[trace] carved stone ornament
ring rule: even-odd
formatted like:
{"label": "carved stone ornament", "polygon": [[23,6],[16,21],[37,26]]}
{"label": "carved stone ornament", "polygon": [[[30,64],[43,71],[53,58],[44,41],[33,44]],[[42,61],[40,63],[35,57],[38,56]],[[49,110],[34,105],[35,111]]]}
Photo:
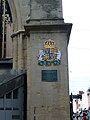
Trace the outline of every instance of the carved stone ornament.
{"label": "carved stone ornament", "polygon": [[39,50],[38,57],[38,65],[42,66],[45,65],[49,66],[53,64],[54,65],[60,65],[61,63],[61,52],[57,47],[56,49],[56,45],[54,41],[50,39],[44,42],[44,48]]}

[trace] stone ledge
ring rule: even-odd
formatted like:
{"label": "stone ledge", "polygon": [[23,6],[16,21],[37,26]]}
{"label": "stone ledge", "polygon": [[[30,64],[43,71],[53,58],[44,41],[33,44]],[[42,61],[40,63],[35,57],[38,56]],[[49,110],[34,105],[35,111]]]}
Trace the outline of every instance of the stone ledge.
{"label": "stone ledge", "polygon": [[21,33],[24,33],[26,31],[24,30],[19,30],[15,32],[11,35],[11,39],[12,38],[16,36]]}
{"label": "stone ledge", "polygon": [[58,31],[62,33],[63,31],[63,33],[67,33],[68,41],[69,43],[70,32],[71,34],[72,23],[60,23],[58,24],[27,24],[24,26],[26,35],[29,35],[31,31],[32,32],[36,32],[37,31],[41,32],[48,31],[50,32],[55,31],[53,32]]}

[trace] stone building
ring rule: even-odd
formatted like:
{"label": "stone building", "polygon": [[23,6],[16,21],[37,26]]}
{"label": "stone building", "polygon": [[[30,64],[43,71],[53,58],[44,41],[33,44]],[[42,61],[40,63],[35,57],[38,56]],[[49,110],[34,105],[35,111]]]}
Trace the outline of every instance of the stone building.
{"label": "stone building", "polygon": [[[0,78],[0,88],[2,92],[0,94],[1,97],[0,108],[2,115],[2,119],[5,120],[61,120],[70,120],[69,89],[68,65],[68,49],[67,51],[72,24],[64,22],[63,15],[62,0],[32,0],[34,1],[28,0],[5,0],[8,4],[10,8],[12,20],[11,25],[12,27],[10,28],[11,32],[12,43],[11,48],[12,46],[12,56],[13,60],[5,58],[1,60],[1,64],[4,60],[4,67],[1,73]],[[5,68],[5,64],[8,65],[7,69]],[[4,87],[6,89],[3,91]]]}

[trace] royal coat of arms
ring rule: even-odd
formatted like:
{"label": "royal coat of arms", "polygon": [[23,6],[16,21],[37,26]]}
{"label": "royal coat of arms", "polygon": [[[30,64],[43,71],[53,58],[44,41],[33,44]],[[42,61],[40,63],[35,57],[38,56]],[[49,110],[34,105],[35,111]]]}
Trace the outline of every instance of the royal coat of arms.
{"label": "royal coat of arms", "polygon": [[55,65],[59,65],[61,62],[61,51],[60,50],[56,48],[56,45],[54,41],[50,39],[44,42],[44,48],[40,50],[39,49],[38,61],[38,65],[42,65],[40,66],[47,65],[53,65],[51,64]]}

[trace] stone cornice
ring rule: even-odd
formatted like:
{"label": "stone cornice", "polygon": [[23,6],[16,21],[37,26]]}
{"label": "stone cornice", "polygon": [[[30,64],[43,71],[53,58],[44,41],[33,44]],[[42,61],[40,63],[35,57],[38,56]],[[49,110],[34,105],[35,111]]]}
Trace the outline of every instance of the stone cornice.
{"label": "stone cornice", "polygon": [[60,23],[58,24],[35,24],[37,25],[33,24],[27,24],[23,27],[25,27],[25,31],[28,36],[30,33],[30,32],[35,31],[44,31],[42,32],[46,31],[50,31],[51,32],[56,31],[60,32],[67,33],[68,41],[69,44],[69,39],[72,27],[72,23]]}

